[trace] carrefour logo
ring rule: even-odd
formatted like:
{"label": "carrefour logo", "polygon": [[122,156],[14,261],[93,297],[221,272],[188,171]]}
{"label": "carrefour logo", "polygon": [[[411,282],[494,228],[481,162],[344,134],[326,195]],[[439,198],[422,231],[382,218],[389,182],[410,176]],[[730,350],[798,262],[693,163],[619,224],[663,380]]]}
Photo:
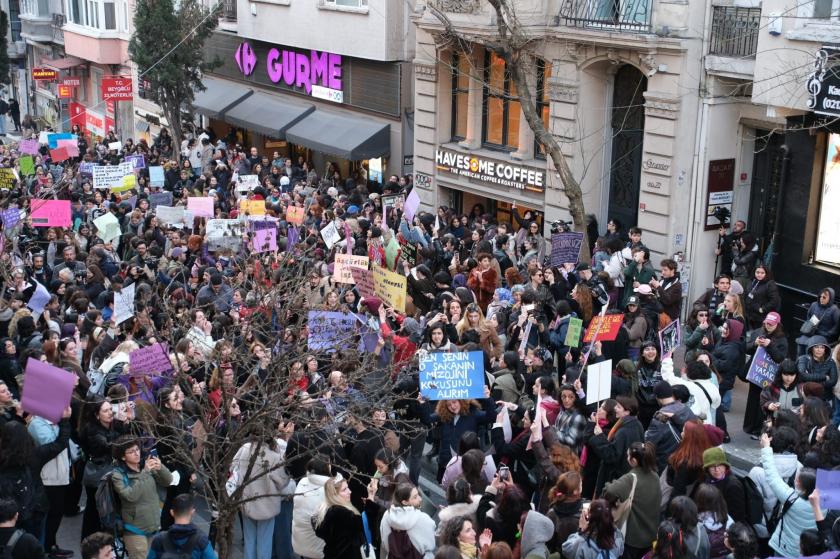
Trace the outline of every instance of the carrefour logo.
{"label": "carrefour logo", "polygon": [[[301,52],[296,50],[275,48],[268,49],[265,58],[264,71],[268,79],[274,83],[283,82],[290,87],[303,89],[309,95],[339,103],[343,102],[342,81],[342,59],[341,55],[315,50]],[[249,42],[241,42],[235,52],[235,61],[241,73],[246,76],[250,76],[255,72],[258,60],[257,54]]]}
{"label": "carrefour logo", "polygon": [[257,57],[250,43],[246,42],[242,42],[236,50],[235,53],[235,60],[241,72],[247,76],[251,75],[255,70],[257,61]]}

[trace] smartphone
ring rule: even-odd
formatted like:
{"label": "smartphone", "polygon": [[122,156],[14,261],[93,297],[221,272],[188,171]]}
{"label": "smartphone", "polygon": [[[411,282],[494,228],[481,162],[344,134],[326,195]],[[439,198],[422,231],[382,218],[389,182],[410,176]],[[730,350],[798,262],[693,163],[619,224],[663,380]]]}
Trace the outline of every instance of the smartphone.
{"label": "smartphone", "polygon": [[154,458],[158,458],[158,452],[156,448],[152,448],[149,453],[149,456]]}
{"label": "smartphone", "polygon": [[499,473],[499,479],[502,481],[506,481],[504,482],[510,481],[511,477],[510,476],[510,471],[508,466],[501,466],[498,471]]}

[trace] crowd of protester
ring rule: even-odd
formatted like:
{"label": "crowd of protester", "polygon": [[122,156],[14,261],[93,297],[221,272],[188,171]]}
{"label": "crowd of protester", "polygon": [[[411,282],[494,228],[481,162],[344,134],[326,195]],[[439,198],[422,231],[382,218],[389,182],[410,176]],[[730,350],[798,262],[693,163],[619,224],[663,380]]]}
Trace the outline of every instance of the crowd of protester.
{"label": "crowd of protester", "polygon": [[[0,540],[14,559],[74,556],[56,543],[63,518],[82,514],[79,538],[83,558],[110,557],[113,546],[131,559],[173,557],[214,558],[215,526],[205,535],[191,520],[203,501],[201,447],[207,440],[226,441],[258,410],[253,394],[272,381],[284,387],[262,399],[284,401],[323,433],[315,452],[304,426],[278,416],[278,429],[231,450],[229,487],[211,489],[241,491],[240,530],[246,559],[452,558],[457,559],[636,559],[796,557],[840,549],[837,511],[821,509],[815,470],[840,467],[840,388],[837,381],[839,313],[832,287],[821,291],[796,337],[783,332],[780,293],[742,221],[721,232],[722,271],[697,301],[686,300],[678,262],[667,257],[654,265],[641,231],[611,220],[604,235],[590,226],[590,261],[553,264],[541,214],[514,210],[514,222],[499,222],[479,205],[462,215],[446,207],[405,212],[411,176],[372,182],[363,166],[345,178],[334,163],[320,172],[303,158],[286,158],[204,132],[177,147],[164,129],[151,145],[142,141],[79,138],[80,157],[57,163],[43,144],[32,175],[22,174],[17,144],[0,146],[2,165],[17,170],[18,181],[0,194],[0,210],[20,209],[19,221],[4,217],[2,261],[5,285],[0,312]],[[277,250],[260,251],[243,238],[220,247],[208,239],[204,217],[168,224],[157,215],[150,198],[160,192],[172,194],[172,207],[187,205],[187,197],[212,197],[215,217],[248,221],[241,199],[263,206],[277,232]],[[418,361],[424,353],[483,351],[485,383],[483,399],[428,401],[419,392]],[[337,363],[337,352],[307,348],[306,321],[309,310],[355,313],[375,328],[376,343],[365,351],[369,371]],[[41,360],[77,375],[73,399],[58,423],[23,411],[27,360]],[[405,313],[334,279],[335,255],[346,251],[407,277]],[[750,360],[760,347],[779,368],[775,379],[764,387],[749,382],[743,426],[727,424],[736,384],[745,382]],[[145,157],[133,189],[97,189],[81,163],[116,166],[131,154]],[[149,378],[133,377],[128,368],[131,351],[168,340],[173,372]],[[735,471],[723,446],[737,427],[750,434],[761,448],[761,462],[749,471]],[[71,200],[72,227],[39,227],[28,217],[33,205],[44,199]],[[571,319],[580,319],[584,330],[611,315],[621,315],[617,337],[588,344],[568,337]],[[612,362],[611,397],[587,406],[587,365]],[[288,281],[292,262],[300,286],[285,295],[296,312],[278,313],[261,298],[265,290]],[[684,315],[682,348],[663,355],[658,332]],[[117,324],[114,295],[134,285],[133,316]],[[420,483],[423,471],[445,492],[446,506],[432,508]],[[119,234],[106,240],[93,222],[109,212],[119,221]],[[107,527],[107,493],[120,506],[117,528]],[[319,231],[334,221],[341,240],[330,247]],[[164,184],[152,186],[149,168],[163,166]],[[255,189],[237,188],[247,174],[259,177]],[[294,206],[304,211],[301,225],[289,221]],[[32,304],[42,287],[50,294],[42,306]],[[145,428],[149,416],[158,419],[154,433]],[[397,398],[376,398],[384,390]]]}

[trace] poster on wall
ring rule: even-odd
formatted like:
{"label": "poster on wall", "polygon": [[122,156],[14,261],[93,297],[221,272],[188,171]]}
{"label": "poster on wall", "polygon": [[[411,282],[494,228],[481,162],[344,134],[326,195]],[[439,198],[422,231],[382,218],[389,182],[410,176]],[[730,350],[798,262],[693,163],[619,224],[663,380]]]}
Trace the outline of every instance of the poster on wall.
{"label": "poster on wall", "polygon": [[731,159],[715,160],[709,161],[708,182],[708,192],[705,227],[706,231],[717,229],[722,222],[717,217],[722,215],[721,210],[729,219],[731,215],[734,192],[735,158]]}
{"label": "poster on wall", "polygon": [[818,225],[818,232],[814,256],[816,261],[834,265],[840,265],[840,237],[837,233],[840,229],[840,214],[837,210],[840,206],[840,134],[830,134],[827,149],[827,156],[824,175]]}

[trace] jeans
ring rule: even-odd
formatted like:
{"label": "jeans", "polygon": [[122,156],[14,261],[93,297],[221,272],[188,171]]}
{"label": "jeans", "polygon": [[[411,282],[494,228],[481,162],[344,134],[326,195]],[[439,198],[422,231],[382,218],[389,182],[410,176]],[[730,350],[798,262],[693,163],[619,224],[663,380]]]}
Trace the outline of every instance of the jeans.
{"label": "jeans", "polygon": [[836,426],[840,426],[840,401],[837,397],[833,397],[833,402],[832,423]]}
{"label": "jeans", "polygon": [[244,545],[245,559],[271,559],[273,542],[273,537],[275,518],[264,520],[254,520],[242,514],[243,525]]}
{"label": "jeans", "polygon": [[732,398],[732,390],[722,391],[720,409],[724,412],[729,412],[731,408]]}
{"label": "jeans", "polygon": [[281,511],[274,520],[273,549],[272,559],[293,559],[294,555],[291,544],[293,501],[283,499],[281,506]]}

